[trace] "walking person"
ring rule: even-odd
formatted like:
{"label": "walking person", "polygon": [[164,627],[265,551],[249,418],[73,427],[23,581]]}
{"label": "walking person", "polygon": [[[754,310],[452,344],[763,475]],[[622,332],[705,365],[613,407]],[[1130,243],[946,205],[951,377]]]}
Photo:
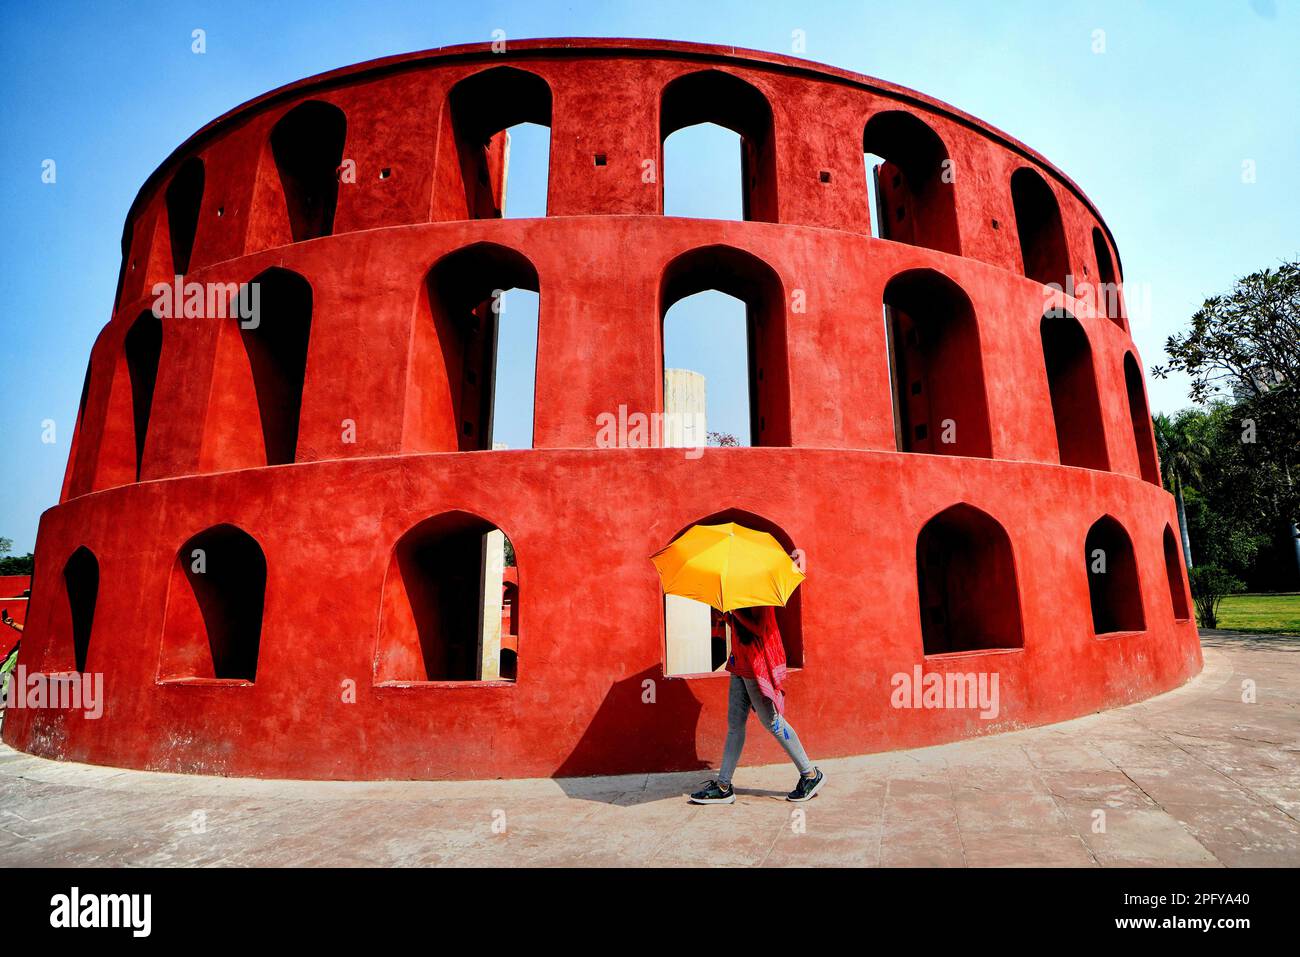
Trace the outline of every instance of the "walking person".
{"label": "walking person", "polygon": [[731,804],[736,800],[731,780],[744,746],[748,717],[752,709],[789,756],[800,772],[799,782],[787,796],[787,801],[800,802],[811,800],[824,784],[824,774],[811,763],[794,729],[785,718],[785,697],[783,686],[787,672],[785,653],[773,606],[761,606],[724,613],[732,629],[733,647],[725,669],[730,672],[727,737],[718,778],[705,783],[702,789],[690,795],[690,801],[699,804]]}

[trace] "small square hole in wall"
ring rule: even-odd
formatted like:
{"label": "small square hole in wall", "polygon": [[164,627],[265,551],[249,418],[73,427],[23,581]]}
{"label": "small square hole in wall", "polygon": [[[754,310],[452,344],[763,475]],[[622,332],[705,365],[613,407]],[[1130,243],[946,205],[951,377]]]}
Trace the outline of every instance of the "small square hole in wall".
{"label": "small square hole in wall", "polygon": [[607,165],[607,155],[604,153],[596,153],[594,156],[594,165],[598,167],[603,167]]}
{"label": "small square hole in wall", "polygon": [[1000,222],[996,219],[992,219],[991,223],[994,230],[998,230],[1000,227]]}
{"label": "small square hole in wall", "polygon": [[826,184],[831,182],[831,172],[827,170],[822,170],[819,177],[821,183]]}
{"label": "small square hole in wall", "polygon": [[386,167],[381,169],[379,175],[379,179],[384,180],[390,178],[392,173],[391,168]]}
{"label": "small square hole in wall", "polygon": [[222,218],[224,215],[224,207],[218,207],[216,214],[218,218]]}

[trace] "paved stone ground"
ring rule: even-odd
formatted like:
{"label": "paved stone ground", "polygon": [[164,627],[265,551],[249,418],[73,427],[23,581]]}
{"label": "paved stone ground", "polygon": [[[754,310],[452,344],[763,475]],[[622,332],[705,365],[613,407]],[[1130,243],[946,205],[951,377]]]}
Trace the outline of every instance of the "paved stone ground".
{"label": "paved stone ground", "polygon": [[[1206,670],[1188,686],[1147,702],[1043,728],[920,750],[824,761],[829,783],[811,804],[793,806],[781,799],[792,783],[788,765],[741,769],[733,807],[696,807],[683,800],[703,773],[503,782],[304,782],[201,778],[53,762],[0,748],[0,866],[127,865],[547,865],[1186,866],[1300,866],[1300,639],[1204,632]],[[1249,679],[1257,686],[1257,703],[1242,703],[1242,683]],[[504,813],[505,833],[492,830]],[[1093,827],[1104,812],[1104,832]]]}

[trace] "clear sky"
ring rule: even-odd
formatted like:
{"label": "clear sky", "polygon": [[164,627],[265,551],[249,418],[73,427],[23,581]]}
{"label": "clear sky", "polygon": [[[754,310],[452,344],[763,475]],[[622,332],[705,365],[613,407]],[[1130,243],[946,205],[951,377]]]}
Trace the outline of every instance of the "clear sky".
{"label": "clear sky", "polygon": [[[489,39],[498,28],[514,39],[551,36],[633,36],[711,42],[791,54],[793,31],[803,31],[809,59],[884,78],[930,94],[988,121],[1047,156],[1083,187],[1111,226],[1123,259],[1127,284],[1148,284],[1151,315],[1135,318],[1133,332],[1146,368],[1161,360],[1163,342],[1206,296],[1228,289],[1234,278],[1300,253],[1300,3],[1289,0],[1116,0],[1112,2],[1032,2],[1017,0],[808,3],[716,2],[439,2],[398,0],[186,3],[180,2],[6,3],[0,9],[0,259],[6,303],[0,333],[5,392],[0,424],[0,531],[22,553],[33,546],[39,513],[57,501],[89,349],[110,314],[124,216],[141,183],[178,144],[206,122],[251,97],[310,74],[393,53]],[[698,323],[688,322],[679,345],[671,324],[668,364],[698,367],[710,378],[710,427],[737,430],[744,414],[724,370],[699,367],[720,351]],[[531,381],[527,302],[508,302],[502,361],[510,381]],[[694,192],[668,197],[670,209],[702,216],[718,191],[707,178]],[[1171,411],[1187,404],[1184,382],[1149,383],[1154,411]],[[527,414],[500,417],[498,432],[514,447],[529,444]],[[707,298],[678,307],[724,317],[713,326],[724,340],[736,332],[718,301]],[[706,131],[692,146],[710,163],[722,155]],[[207,53],[191,53],[191,30],[206,30]],[[42,161],[57,161],[57,182],[41,183]],[[56,422],[56,442],[42,443],[42,421]],[[1254,161],[1255,182],[1243,182],[1244,162]],[[529,199],[511,197],[511,211],[527,209]],[[520,396],[502,396],[502,406],[520,407]],[[1104,31],[1104,52],[1094,52],[1098,30]],[[530,152],[522,132],[517,157]]]}

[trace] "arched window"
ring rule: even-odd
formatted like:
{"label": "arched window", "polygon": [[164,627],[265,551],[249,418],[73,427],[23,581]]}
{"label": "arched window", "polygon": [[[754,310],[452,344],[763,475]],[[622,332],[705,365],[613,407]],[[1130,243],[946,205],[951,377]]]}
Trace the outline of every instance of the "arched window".
{"label": "arched window", "polygon": [[263,620],[267,567],[263,551],[253,538],[235,526],[222,523],[194,536],[179,548],[170,580],[159,666],[159,680],[218,679],[252,683],[256,676]]}
{"label": "arched window", "polygon": [[174,273],[178,275],[188,272],[198,224],[204,189],[205,171],[203,162],[197,157],[191,157],[178,169],[167,189],[165,195],[172,261]]}
{"label": "arched window", "polygon": [[513,553],[507,549],[505,575],[502,591],[501,641],[499,674],[501,678],[507,680],[516,680],[518,664],[518,640],[520,619],[519,592],[517,580],[517,570],[513,565]]}
{"label": "arched window", "polygon": [[1086,333],[1076,319],[1064,311],[1043,316],[1040,330],[1060,464],[1102,470],[1110,468],[1091,352]]}
{"label": "arched window", "polygon": [[139,480],[150,419],[162,346],[163,330],[161,320],[150,311],[144,311],[137,319],[125,337],[124,346],[131,389],[135,450],[136,481]]}
{"label": "arched window", "polygon": [[[464,512],[449,512],[425,520],[407,531],[395,545],[383,586],[375,672],[376,684],[439,681],[513,680],[518,658],[518,638],[512,656],[503,654],[502,611],[505,554],[509,543],[502,531],[483,518]],[[518,615],[518,594],[516,590],[514,613]]]}
{"label": "arched window", "polygon": [[947,149],[936,133],[917,117],[903,111],[888,111],[874,115],[864,128],[863,147],[869,192],[874,199],[871,210],[873,236],[960,255],[960,246],[955,208],[954,192]]}
{"label": "arched window", "polygon": [[[713,673],[723,669],[729,657],[731,636],[721,615],[707,604],[675,595],[664,595],[665,674],[681,676]],[[804,649],[802,635],[802,590],[808,586],[806,581],[796,589],[785,606],[776,608],[775,612],[789,668],[803,667]],[[714,525],[734,522],[754,530],[769,533],[788,554],[795,552],[795,544],[788,534],[776,524],[756,514],[738,509],[728,509],[698,519],[677,532],[669,541],[675,540],[695,525]]]}
{"label": "arched window", "polygon": [[85,411],[89,393],[89,386],[91,370],[91,363],[88,358],[83,377],[83,384],[80,393],[77,416],[77,426],[80,427],[84,418]]}
{"label": "arched window", "polygon": [[[538,272],[525,257],[511,249],[491,243],[477,243],[444,256],[429,270],[421,292],[420,315],[433,318],[416,323],[413,351],[414,375],[420,384],[418,398],[408,410],[406,434],[410,448],[432,451],[490,450],[507,425],[521,447],[530,446],[533,405],[533,377],[530,372],[536,353],[536,317],[540,304]],[[511,379],[501,380],[499,354],[508,360]],[[502,405],[502,430],[496,424],[498,400]],[[501,343],[502,328],[512,333],[511,341]]]}
{"label": "arched window", "polygon": [[1123,360],[1124,373],[1132,430],[1142,478],[1151,484],[1161,485],[1157,461],[1152,422],[1148,411],[1142,377],[1138,364],[1132,353],[1128,351]]}
{"label": "arched window", "polygon": [[929,520],[917,537],[916,555],[922,638],[925,655],[1024,647],[1016,571],[1010,539],[1000,524],[984,512],[963,503],[952,506]]}
{"label": "arched window", "polygon": [[97,447],[85,445],[86,436],[79,440],[78,455],[94,453],[94,473],[91,487],[95,489],[117,487],[140,479],[162,344],[162,323],[150,310],[144,310],[133,322],[124,338],[121,350],[114,356],[107,408]]}
{"label": "arched window", "polygon": [[1163,535],[1163,550],[1170,596],[1175,620],[1184,621],[1190,618],[1189,604],[1180,553],[1179,543],[1171,527],[1166,525]]}
{"label": "arched window", "polygon": [[[295,462],[312,315],[312,289],[303,276],[274,267],[258,275],[238,293],[238,301],[231,300],[230,317],[221,321],[213,377],[213,400],[206,420],[202,471],[284,464]],[[241,318],[239,310],[246,308],[252,318]]]}
{"label": "arched window", "polygon": [[120,244],[121,252],[121,259],[114,297],[114,309],[118,308],[121,304],[125,281],[128,270],[134,231],[134,221],[129,215],[124,225]]}
{"label": "arched window", "polygon": [[1014,173],[1011,179],[1011,190],[1022,259],[1024,276],[1044,284],[1054,284],[1072,295],[1073,285],[1067,278],[1070,273],[1068,249],[1058,204],[1052,189],[1036,171],[1022,167]]}
{"label": "arched window", "polygon": [[276,124],[271,133],[270,145],[284,198],[293,243],[330,235],[333,231],[338,195],[338,169],[342,163],[346,136],[346,116],[337,106],[320,101],[307,101],[289,111]]}
{"label": "arched window", "polygon": [[1103,516],[1089,530],[1085,543],[1085,560],[1088,577],[1093,629],[1098,636],[1113,633],[1144,631],[1145,624],[1137,565],[1131,540],[1121,524],[1110,516]]}
{"label": "arched window", "polygon": [[[665,87],[660,103],[661,187],[667,197],[667,140],[679,131],[701,124],[712,124],[738,135],[740,148],[741,216],[746,221],[777,222],[776,165],[772,110],[766,97],[755,87],[733,75],[717,70],[704,70],[676,78]],[[670,211],[661,196],[661,208]],[[674,188],[678,173],[674,162]]]}
{"label": "arched window", "polygon": [[891,347],[891,370],[893,382],[896,435],[899,451],[984,457],[991,457],[991,438],[977,321],[969,297],[951,280],[933,270],[911,270],[893,278],[885,288],[884,298],[887,332]]}
{"label": "arched window", "polygon": [[1106,316],[1122,328],[1125,328],[1120,300],[1120,292],[1115,269],[1106,239],[1100,228],[1094,227],[1092,231],[1093,248],[1098,270],[1097,277],[1097,301]]}
{"label": "arched window", "polygon": [[[659,390],[663,389],[664,361],[672,345],[667,342],[669,312],[676,304],[699,293],[712,290],[744,303],[745,339],[732,335],[729,342],[733,353],[727,358],[735,364],[744,363],[747,388],[748,444],[756,446],[788,446],[790,442],[790,421],[785,299],[781,280],[770,266],[748,253],[728,246],[708,246],[685,252],[667,265],[660,286],[661,341]],[[727,421],[709,411],[711,429]],[[689,315],[700,316],[702,310],[683,304]],[[717,304],[716,297],[706,303]]]}
{"label": "arched window", "polygon": [[544,216],[549,161],[524,164],[512,162],[511,131],[518,133],[532,156],[541,161],[549,152],[549,130],[552,120],[552,95],[546,81],[536,74],[509,67],[495,67],[475,74],[455,84],[449,95],[449,110],[459,182],[463,185],[464,206],[444,218],[492,219],[511,214],[506,200],[516,193],[511,181],[524,180],[529,196],[542,198],[542,203],[532,202],[520,211],[526,216]]}
{"label": "arched window", "polygon": [[77,672],[85,672],[88,651],[92,633],[100,576],[98,560],[86,546],[79,546],[64,565],[63,576],[68,604],[72,652],[72,662]]}

